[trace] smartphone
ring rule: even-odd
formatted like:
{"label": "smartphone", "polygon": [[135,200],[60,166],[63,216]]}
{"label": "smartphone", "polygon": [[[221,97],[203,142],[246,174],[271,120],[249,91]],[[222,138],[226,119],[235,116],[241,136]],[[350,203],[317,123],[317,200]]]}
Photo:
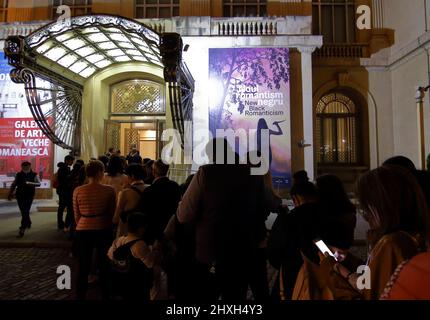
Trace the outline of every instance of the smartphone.
{"label": "smartphone", "polygon": [[338,260],[334,253],[332,252],[324,242],[323,240],[319,239],[318,239],[314,241],[315,244],[321,252],[325,255],[327,254],[333,257],[336,261]]}

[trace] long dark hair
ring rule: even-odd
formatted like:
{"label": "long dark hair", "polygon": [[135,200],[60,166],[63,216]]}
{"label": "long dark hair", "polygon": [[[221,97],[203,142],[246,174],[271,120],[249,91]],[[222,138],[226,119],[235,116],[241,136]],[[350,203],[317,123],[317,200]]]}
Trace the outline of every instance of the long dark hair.
{"label": "long dark hair", "polygon": [[399,231],[414,232],[422,233],[428,241],[429,237],[430,227],[430,213],[424,196],[422,190],[413,175],[407,170],[398,166],[382,166],[367,173],[360,177],[357,183],[357,192],[360,205],[364,212],[365,219],[370,223],[374,225],[373,233],[375,242],[381,237],[387,234]]}
{"label": "long dark hair", "polygon": [[322,204],[329,208],[328,214],[335,216],[338,216],[347,213],[355,213],[356,208],[355,207],[350,200],[346,192],[342,182],[338,177],[334,175],[327,174],[320,176],[316,179],[316,185],[318,190],[319,198]]}
{"label": "long dark hair", "polygon": [[107,172],[108,176],[115,176],[118,174],[123,174],[124,170],[123,163],[120,157],[116,156],[111,156],[108,163],[107,168]]}

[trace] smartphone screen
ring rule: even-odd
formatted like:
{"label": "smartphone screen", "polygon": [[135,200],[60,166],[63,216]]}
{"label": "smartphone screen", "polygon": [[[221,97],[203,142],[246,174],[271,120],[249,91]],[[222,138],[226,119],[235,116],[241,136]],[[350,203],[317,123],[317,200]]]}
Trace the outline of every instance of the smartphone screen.
{"label": "smartphone screen", "polygon": [[337,261],[337,257],[334,254],[323,241],[324,240],[315,240],[315,244],[324,255],[329,254],[331,256]]}

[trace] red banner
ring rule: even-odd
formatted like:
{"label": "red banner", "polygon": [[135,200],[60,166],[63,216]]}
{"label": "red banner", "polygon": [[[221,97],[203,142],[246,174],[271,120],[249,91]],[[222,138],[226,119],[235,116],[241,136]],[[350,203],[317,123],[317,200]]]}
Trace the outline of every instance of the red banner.
{"label": "red banner", "polygon": [[32,170],[40,176],[42,183],[42,188],[49,188],[52,167],[53,146],[51,141],[44,135],[37,125],[36,121],[32,118],[4,118],[0,120],[0,179],[2,183],[2,187],[7,187],[9,183],[13,178],[17,172],[21,170],[20,166],[23,161],[29,161],[32,165]]}

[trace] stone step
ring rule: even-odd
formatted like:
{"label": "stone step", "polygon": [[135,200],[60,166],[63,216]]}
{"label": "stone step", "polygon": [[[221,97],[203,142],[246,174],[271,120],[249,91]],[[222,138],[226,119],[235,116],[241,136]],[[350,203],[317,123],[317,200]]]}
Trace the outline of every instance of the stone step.
{"label": "stone step", "polygon": [[57,212],[58,208],[58,206],[38,206],[37,209],[38,212]]}

